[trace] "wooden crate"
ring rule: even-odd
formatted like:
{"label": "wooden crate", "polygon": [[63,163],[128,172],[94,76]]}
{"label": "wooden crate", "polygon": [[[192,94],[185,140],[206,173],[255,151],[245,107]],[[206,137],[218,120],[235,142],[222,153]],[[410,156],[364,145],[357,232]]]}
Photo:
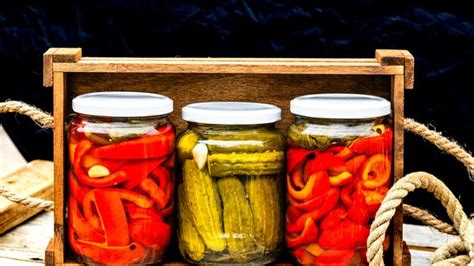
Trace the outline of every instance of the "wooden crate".
{"label": "wooden crate", "polygon": [[[51,48],[44,55],[44,86],[54,88],[54,179],[55,190],[54,237],[46,252],[46,264],[51,265],[78,264],[73,260],[68,259],[65,235],[65,178],[67,170],[65,128],[68,116],[71,112],[71,99],[80,94],[98,91],[127,90],[151,92],[163,94],[173,98],[175,105],[175,112],[170,115],[179,132],[185,128],[185,123],[180,119],[182,106],[194,102],[220,100],[231,101],[253,101],[269,103],[279,106],[282,110],[283,118],[278,127],[283,131],[292,122],[292,116],[289,111],[289,101],[294,97],[307,94],[329,92],[370,94],[384,97],[392,102],[394,123],[394,167],[393,172],[395,180],[401,178],[403,173],[403,145],[404,89],[412,89],[414,80],[414,58],[407,50],[376,50],[375,58],[363,59],[284,59],[240,58],[112,58],[82,57],[81,48]],[[402,231],[403,217],[399,209],[393,221],[393,265],[401,265],[409,259],[409,254],[403,251]]]}

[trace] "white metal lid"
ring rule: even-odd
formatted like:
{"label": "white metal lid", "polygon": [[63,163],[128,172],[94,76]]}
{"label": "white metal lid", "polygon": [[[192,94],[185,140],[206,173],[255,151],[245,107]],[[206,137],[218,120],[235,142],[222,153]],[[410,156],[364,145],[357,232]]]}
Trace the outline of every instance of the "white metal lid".
{"label": "white metal lid", "polygon": [[198,103],[190,104],[182,108],[182,118],[188,122],[192,122],[208,124],[235,125],[243,125],[264,124],[273,123],[281,120],[281,109],[273,105],[260,103],[246,102],[204,102]]}
{"label": "white metal lid", "polygon": [[391,109],[390,102],[383,98],[375,96],[359,94],[341,94],[336,93],[332,94],[316,94],[301,96],[293,99],[290,103],[290,110],[293,114],[310,117],[317,118],[342,119],[357,119],[379,117],[387,115],[391,113]]}
{"label": "white metal lid", "polygon": [[83,94],[74,98],[72,102],[72,107],[73,111],[82,114],[99,116],[120,117],[141,117],[162,115],[170,113],[173,111],[173,101],[167,97],[162,95],[151,93],[115,91],[111,92],[100,92]]}

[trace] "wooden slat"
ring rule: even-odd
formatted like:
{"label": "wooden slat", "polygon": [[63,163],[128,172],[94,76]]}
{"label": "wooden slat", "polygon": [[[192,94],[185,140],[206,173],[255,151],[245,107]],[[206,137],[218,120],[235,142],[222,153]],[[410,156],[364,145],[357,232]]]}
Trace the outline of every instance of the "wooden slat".
{"label": "wooden slat", "polygon": [[[349,75],[345,76],[317,75],[279,75],[261,74],[257,75],[235,74],[170,74],[112,73],[69,73],[67,81],[68,98],[66,102],[71,102],[74,97],[88,92],[118,90],[143,91],[164,94],[174,99],[174,111],[170,116],[179,132],[185,129],[186,124],[181,118],[181,108],[192,102],[211,101],[254,101],[274,104],[283,109],[282,121],[277,125],[283,132],[293,120],[293,116],[289,111],[289,101],[294,97],[307,94],[328,92],[355,93],[362,93],[381,96],[390,100],[390,76],[361,76]],[[66,116],[72,111],[67,110]]]}
{"label": "wooden slat", "polygon": [[[4,178],[0,179],[0,185],[23,195],[45,199],[49,200],[53,199],[53,162],[40,160],[36,160],[29,163],[25,166],[10,174]],[[38,209],[32,209],[12,202],[0,196],[0,235],[4,233],[8,230],[20,224],[41,211]]]}
{"label": "wooden slat", "polygon": [[53,63],[63,62],[66,63],[74,63],[78,61],[82,56],[82,48],[49,48],[43,55],[43,87],[51,87],[53,84]]}
{"label": "wooden slat", "polygon": [[377,63],[368,63],[334,62],[330,63],[320,62],[263,62],[259,61],[255,62],[243,61],[213,61],[205,60],[195,61],[175,60],[154,62],[152,61],[135,61],[123,59],[117,59],[117,61],[107,62],[100,61],[96,62],[87,61],[74,63],[54,63],[54,71],[70,72],[121,73],[237,73],[260,74],[320,74],[343,75],[351,74],[364,75],[388,75],[403,74],[403,66],[382,66]]}
{"label": "wooden slat", "polygon": [[[393,173],[395,181],[403,177],[403,172],[404,134],[403,124],[404,116],[404,75],[396,75],[392,77],[392,83],[391,100],[392,104],[394,129],[394,137],[393,156],[394,166]],[[396,212],[392,222],[393,226],[393,265],[400,265],[403,260],[403,241],[402,237],[403,221],[403,212],[401,206],[396,211]]]}
{"label": "wooden slat", "polygon": [[399,66],[403,66],[404,70],[403,69],[404,79],[404,89],[413,89],[414,85],[414,58],[409,51],[403,50],[393,50],[377,49],[375,55],[376,59],[381,65],[386,66],[391,66],[395,65]]}
{"label": "wooden slat", "polygon": [[64,148],[65,148],[64,141],[64,131],[65,119],[64,115],[65,101],[65,74],[60,72],[54,72],[54,96],[53,103],[54,125],[53,158],[54,156],[54,199],[55,203],[54,216],[54,244],[55,252],[54,261],[57,263],[62,263],[64,259],[64,243],[65,239],[64,234],[64,194],[65,186],[64,177],[65,173]]}
{"label": "wooden slat", "polygon": [[349,63],[370,64],[379,63],[375,58],[215,58],[207,57],[209,58],[179,57],[153,58],[145,57],[122,58],[118,57],[84,57],[80,59],[80,63],[98,63],[102,62],[107,63],[113,62],[130,63],[128,62],[137,63],[150,63],[148,62],[156,63],[173,61],[178,62],[182,61],[217,62],[264,62],[279,63],[298,62],[321,63]]}

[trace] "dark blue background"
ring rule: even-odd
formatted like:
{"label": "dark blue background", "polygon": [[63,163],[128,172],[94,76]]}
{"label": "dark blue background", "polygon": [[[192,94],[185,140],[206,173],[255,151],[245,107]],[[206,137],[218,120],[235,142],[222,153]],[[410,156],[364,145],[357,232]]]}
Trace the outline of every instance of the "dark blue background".
{"label": "dark blue background", "polygon": [[[42,87],[42,54],[50,47],[82,47],[86,56],[174,56],[191,57],[373,57],[375,48],[407,49],[415,56],[416,66],[415,90],[406,92],[406,115],[434,127],[470,150],[474,150],[473,135],[473,103],[467,92],[473,89],[472,64],[474,60],[474,10],[468,8],[469,1],[399,1],[393,2],[368,0],[350,1],[287,1],[150,1],[0,1],[0,100],[11,99],[21,100],[51,111],[52,89]],[[449,156],[441,153],[434,147],[417,137],[407,134],[405,159],[406,171],[426,170],[442,178],[460,199],[469,212],[474,211],[472,196],[474,186],[462,165]],[[27,159],[52,157],[51,131],[39,129],[26,118],[5,114],[0,119]],[[435,211],[444,217],[443,209],[424,192],[409,197],[409,202]]]}

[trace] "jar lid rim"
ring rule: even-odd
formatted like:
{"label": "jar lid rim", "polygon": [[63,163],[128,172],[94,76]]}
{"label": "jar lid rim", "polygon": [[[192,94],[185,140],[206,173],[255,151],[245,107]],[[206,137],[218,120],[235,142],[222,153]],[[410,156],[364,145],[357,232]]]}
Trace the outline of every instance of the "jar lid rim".
{"label": "jar lid rim", "polygon": [[182,108],[182,117],[184,121],[208,124],[225,125],[244,125],[265,124],[274,123],[281,120],[281,109],[276,106],[270,104],[251,102],[215,101],[217,102],[203,102],[190,104]]}
{"label": "jar lid rim", "polygon": [[315,118],[340,119],[361,119],[379,117],[385,116],[391,114],[391,103],[387,100],[381,97],[371,95],[359,94],[333,93],[329,93],[325,94],[316,94],[306,95],[294,98],[290,103],[290,110],[292,114]]}
{"label": "jar lid rim", "polygon": [[108,91],[106,92],[100,92],[88,93],[77,96],[72,101],[72,108],[74,112],[81,114],[97,116],[120,117],[143,117],[165,115],[171,113],[173,110],[173,101],[168,97],[160,94],[140,92],[122,91]]}

